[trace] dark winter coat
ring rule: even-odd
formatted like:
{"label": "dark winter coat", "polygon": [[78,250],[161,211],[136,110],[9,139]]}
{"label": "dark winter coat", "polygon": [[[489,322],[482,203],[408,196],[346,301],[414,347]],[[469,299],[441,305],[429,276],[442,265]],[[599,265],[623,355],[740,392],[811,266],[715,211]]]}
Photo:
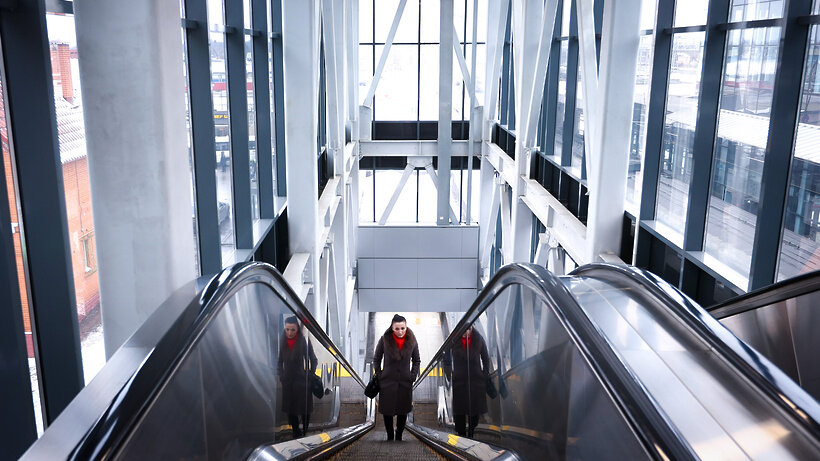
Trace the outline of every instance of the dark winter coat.
{"label": "dark winter coat", "polygon": [[469,352],[460,339],[453,345],[444,364],[445,372],[452,371],[452,398],[454,415],[464,415],[477,416],[487,412],[487,404],[486,383],[490,368],[490,361],[487,347],[483,337],[474,329],[469,344]]}
{"label": "dark winter coat", "polygon": [[282,411],[290,415],[307,415],[313,411],[313,396],[310,392],[310,387],[307,381],[309,373],[314,374],[318,364],[318,360],[314,352],[312,345],[308,345],[300,331],[293,349],[288,348],[286,337],[283,335],[280,343],[278,365],[278,371],[282,388]]}
{"label": "dark winter coat", "polygon": [[[405,335],[404,345],[400,351],[393,335],[392,329],[388,329],[378,342],[374,357],[374,369],[379,373],[379,412],[385,415],[406,415],[412,411],[412,385],[419,373],[420,363],[418,344],[413,332],[409,327]],[[382,358],[384,363],[382,368]]]}

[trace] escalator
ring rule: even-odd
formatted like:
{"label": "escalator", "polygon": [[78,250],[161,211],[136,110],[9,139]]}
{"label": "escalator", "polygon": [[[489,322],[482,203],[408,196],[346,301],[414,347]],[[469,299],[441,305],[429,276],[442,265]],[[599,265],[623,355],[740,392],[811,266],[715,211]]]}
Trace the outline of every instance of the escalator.
{"label": "escalator", "polygon": [[817,353],[820,349],[820,337],[817,333],[820,329],[820,270],[789,279],[711,307],[707,310],[741,340],[761,353],[816,399],[820,400],[820,369],[817,365]]}
{"label": "escalator", "polygon": [[[25,454],[23,459],[256,459],[435,459],[439,457],[468,460],[561,459],[816,459],[820,453],[820,410],[816,401],[766,358],[736,338],[717,321],[661,280],[637,269],[599,264],[582,267],[569,277],[558,278],[536,265],[509,265],[500,269],[457,324],[440,327],[449,334],[415,383],[414,398],[433,396],[416,402],[407,427],[415,439],[384,443],[375,416],[375,401],[363,398],[364,381],[276,271],[266,264],[250,263],[228,269],[210,281],[191,282],[159,308]],[[486,344],[486,357],[479,370],[459,361],[457,348]],[[479,418],[462,418],[464,400],[479,402]],[[455,425],[465,420],[472,437],[455,436]],[[481,385],[464,387],[459,376],[476,376]],[[470,327],[478,341],[460,340]]]}

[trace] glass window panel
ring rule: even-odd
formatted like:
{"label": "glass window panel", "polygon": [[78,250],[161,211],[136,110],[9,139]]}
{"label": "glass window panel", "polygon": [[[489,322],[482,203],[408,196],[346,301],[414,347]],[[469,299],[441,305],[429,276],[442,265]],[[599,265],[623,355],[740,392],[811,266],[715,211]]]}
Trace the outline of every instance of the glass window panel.
{"label": "glass window panel", "polygon": [[[485,45],[481,44],[476,44],[476,66],[475,85],[475,90],[477,97],[476,105],[484,105],[484,82],[485,76],[483,70],[486,65],[486,54]],[[464,99],[464,119],[469,121],[470,117],[471,98],[469,91],[465,90]],[[467,66],[468,72],[472,72],[472,45],[467,43],[465,59]],[[460,68],[456,62],[454,70],[455,80],[461,79],[461,74]],[[456,100],[454,95],[454,105]]]}
{"label": "glass window panel", "polygon": [[709,0],[688,0],[686,1],[676,1],[675,4],[674,27],[682,27],[706,24],[707,16],[707,12]]}
{"label": "glass window panel", "polygon": [[434,181],[426,170],[418,170],[418,222],[428,224],[437,223],[437,188]]}
{"label": "glass window panel", "polygon": [[820,55],[820,26],[811,26],[807,58],[803,80],[803,88],[794,150],[790,170],[790,175],[786,199],[777,276],[778,281],[793,277],[799,274],[820,269],[820,74],[816,72]]}
{"label": "glass window panel", "polygon": [[730,22],[750,21],[755,20],[773,19],[782,17],[783,13],[784,4],[783,0],[733,0],[731,5],[730,14]]}
{"label": "glass window panel", "polygon": [[[643,35],[640,40],[637,62],[633,103],[632,129],[630,139],[630,153],[627,177],[627,187],[626,198],[627,208],[635,214],[637,211],[637,206],[640,202],[642,179],[642,168],[645,150],[648,106],[649,102],[654,40],[654,35]],[[643,7],[647,9],[647,1]]]}
{"label": "glass window panel", "polygon": [[373,39],[373,3],[369,0],[363,0],[358,2],[359,14],[359,36],[358,38],[360,43],[370,43]]}
{"label": "glass window panel", "polygon": [[251,29],[251,9],[250,0],[243,0],[243,24],[246,29]]}
{"label": "glass window panel", "polygon": [[363,102],[373,78],[373,47],[370,45],[359,45],[359,92],[360,104]]}
{"label": "glass window panel", "polygon": [[[469,94],[466,88],[460,65],[456,56],[454,54],[453,61],[453,78],[452,101],[452,115],[452,121],[469,120]],[[460,48],[464,56],[464,50],[463,45]],[[468,65],[468,74],[469,72],[469,63]]]}
{"label": "glass window panel", "polygon": [[579,61],[576,95],[576,99],[574,115],[574,128],[572,145],[571,170],[580,179],[583,165],[583,159],[585,146],[584,135],[585,129],[583,87],[582,83],[583,79],[582,68]]}
{"label": "glass window panel", "polygon": [[421,58],[421,69],[419,85],[420,86],[419,99],[419,120],[438,120],[438,104],[439,50],[437,45],[422,45],[420,50]]}
{"label": "glass window panel", "polygon": [[563,130],[566,107],[567,66],[568,46],[568,40],[561,40],[560,58],[558,92],[556,108],[556,120],[554,146],[553,154],[559,157],[562,153],[563,139]]}
{"label": "glass window panel", "polygon": [[[34,350],[32,322],[28,294],[28,288],[25,273],[25,261],[23,256],[22,241],[22,228],[18,213],[18,203],[16,195],[16,182],[12,162],[10,144],[8,133],[4,82],[3,78],[4,72],[0,72],[0,146],[4,171],[4,178],[5,186],[8,196],[8,207],[10,214],[10,223],[0,223],[0,225],[10,225],[12,230],[13,247],[15,258],[15,267],[21,303],[24,332],[31,383],[32,397],[38,436],[42,435],[44,428],[42,415],[40,394],[38,385],[39,377]],[[0,204],[1,207],[7,204]]]}
{"label": "glass window panel", "polygon": [[223,257],[234,250],[235,241],[232,208],[233,201],[229,119],[224,34],[216,32],[209,33],[210,43],[212,92],[214,116],[216,163],[217,203],[218,220]]}
{"label": "glass window panel", "polygon": [[657,0],[644,0],[642,3],[640,26],[641,30],[655,29],[657,2]]}
{"label": "glass window panel", "polygon": [[758,28],[729,31],[716,143],[714,152],[704,250],[745,278],[749,273],[758,208],[762,173],[769,128],[772,96],[780,37],[780,28]]}
{"label": "glass window panel", "polygon": [[46,14],[50,46],[51,64],[54,87],[54,98],[65,199],[66,214],[71,254],[71,262],[83,360],[83,369],[86,383],[91,380],[105,363],[103,332],[100,314],[100,303],[90,185],[76,40],[73,15],[60,15]]}
{"label": "glass window panel", "polygon": [[569,32],[571,19],[571,12],[572,0],[564,0],[562,7],[562,14],[561,37],[569,36]]}
{"label": "glass window panel", "polygon": [[255,97],[255,91],[253,77],[254,73],[253,62],[253,43],[251,37],[246,34],[245,39],[246,73],[247,103],[248,109],[249,141],[250,188],[251,194],[251,203],[252,219],[256,220],[260,218],[259,191],[258,184],[258,165],[256,145],[256,137],[257,133],[256,126]]}
{"label": "glass window panel", "polygon": [[660,170],[656,206],[656,220],[669,227],[671,231],[682,234],[688,203],[689,185],[691,181],[692,151],[700,85],[704,39],[704,32],[677,33],[673,39],[663,136]]}
{"label": "glass window panel", "polygon": [[[415,171],[411,170],[410,175],[401,191],[397,200],[387,221],[388,224],[403,224],[416,222],[416,190],[417,184]],[[389,201],[393,194],[405,170],[381,170],[377,172],[377,186],[382,187],[376,192]],[[381,219],[381,213],[376,216],[377,221]]]}
{"label": "glass window panel", "polygon": [[439,42],[440,32],[440,4],[439,0],[421,0],[420,4],[421,32],[420,38],[423,43],[435,43]]}
{"label": "glass window panel", "polygon": [[374,222],[374,197],[373,193],[374,189],[374,183],[373,170],[369,168],[359,170],[359,221],[364,223],[369,222]]}
{"label": "glass window panel", "polygon": [[[417,43],[419,35],[418,29],[419,23],[419,13],[417,5],[413,2],[407,2],[399,23],[393,43]],[[378,43],[385,43],[393,21],[397,8],[399,4],[399,0],[378,0],[375,4],[374,14],[375,26],[375,41]]]}
{"label": "glass window panel", "polygon": [[[416,120],[418,107],[418,51],[416,45],[393,45],[381,76],[375,95],[374,120]],[[376,56],[380,55],[383,46],[376,46]]]}
{"label": "glass window panel", "polygon": [[209,29],[214,30],[214,25],[224,25],[224,17],[223,0],[207,0],[208,16]]}

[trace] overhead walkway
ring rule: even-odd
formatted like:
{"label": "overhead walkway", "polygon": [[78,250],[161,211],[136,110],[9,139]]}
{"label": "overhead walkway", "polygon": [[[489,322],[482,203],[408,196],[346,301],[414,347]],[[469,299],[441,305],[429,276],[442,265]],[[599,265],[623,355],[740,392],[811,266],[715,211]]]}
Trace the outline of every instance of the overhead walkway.
{"label": "overhead walkway", "polygon": [[[435,352],[415,385],[415,408],[407,427],[414,436],[402,442],[384,442],[373,401],[363,397],[364,381],[333,344],[278,272],[264,264],[252,263],[231,268],[210,281],[192,282],[169,299],[110,360],[98,376],[78,396],[22,459],[259,459],[435,459],[441,457],[476,460],[539,459],[817,459],[820,449],[818,403],[766,358],[736,338],[712,316],[652,274],[621,266],[589,265],[561,279],[534,265],[509,265],[498,271],[456,326],[429,325],[450,333]],[[454,375],[464,371],[453,352],[464,345],[459,338],[470,326],[485,339],[489,360],[488,377],[495,394],[482,388],[478,397],[488,404],[471,439],[454,435],[454,394],[477,391],[453,385]],[[300,320],[302,341],[290,346],[283,335],[287,320],[294,315]]]}

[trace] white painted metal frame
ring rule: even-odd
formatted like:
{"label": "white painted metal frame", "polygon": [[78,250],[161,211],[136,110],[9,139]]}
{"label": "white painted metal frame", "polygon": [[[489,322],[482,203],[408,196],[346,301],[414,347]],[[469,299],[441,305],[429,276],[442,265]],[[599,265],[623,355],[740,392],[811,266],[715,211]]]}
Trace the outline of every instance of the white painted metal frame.
{"label": "white painted metal frame", "polygon": [[400,0],[398,5],[383,49],[372,80],[366,96],[363,103],[363,106],[370,107],[372,108],[373,99],[388,56],[391,49],[400,20],[407,2],[407,0]]}

